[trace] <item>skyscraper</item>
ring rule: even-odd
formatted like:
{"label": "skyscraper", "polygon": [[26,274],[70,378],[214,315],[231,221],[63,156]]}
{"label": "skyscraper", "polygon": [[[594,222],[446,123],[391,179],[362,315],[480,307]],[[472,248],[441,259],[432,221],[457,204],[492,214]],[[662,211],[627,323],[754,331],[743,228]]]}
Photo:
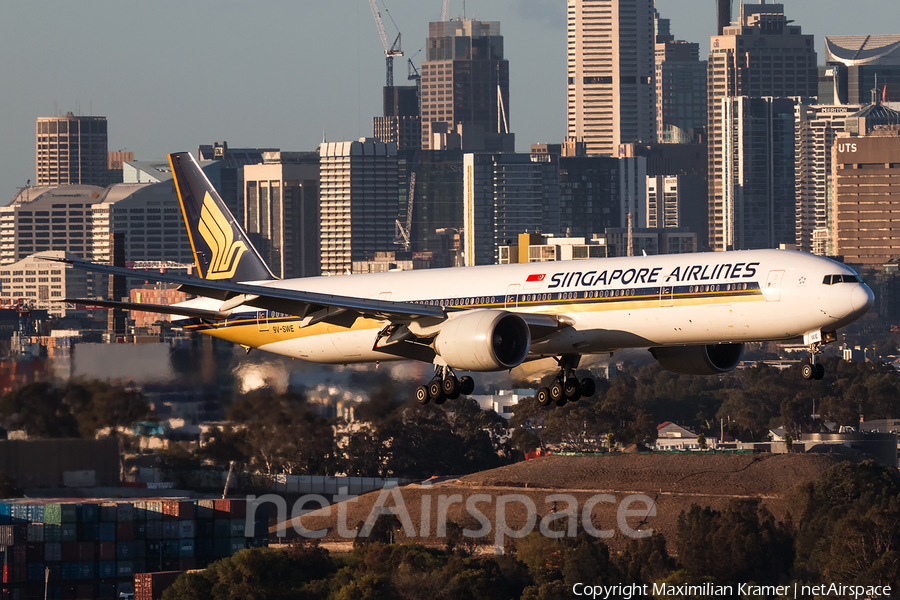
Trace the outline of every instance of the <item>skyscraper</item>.
{"label": "skyscraper", "polygon": [[707,62],[699,60],[699,44],[673,39],[660,39],[664,36],[657,36],[656,49],[656,111],[657,141],[661,143],[688,143],[696,139],[698,132],[705,131],[707,118],[706,92]]}
{"label": "skyscraper", "polygon": [[825,66],[820,69],[819,102],[825,104],[865,104],[871,102],[871,92],[877,85],[879,98],[891,101],[900,101],[900,35],[859,35],[857,36],[830,36],[825,38]]}
{"label": "skyscraper", "polygon": [[380,142],[372,138],[362,138],[358,141],[322,143],[319,147],[320,165],[320,246],[322,275],[337,275],[346,273],[352,266],[352,262],[367,259],[380,251],[392,250],[394,229],[399,206],[397,144]]}
{"label": "skyscraper", "polygon": [[728,250],[732,241],[726,230],[737,226],[727,220],[736,217],[736,213],[726,214],[724,190],[725,162],[723,142],[726,128],[733,124],[725,122],[722,98],[747,97],[814,97],[817,89],[816,57],[812,35],[802,35],[800,26],[789,25],[782,4],[742,4],[739,22],[725,28],[724,35],[711,37],[711,51],[708,62],[708,109],[709,211],[709,245],[714,250]]}
{"label": "skyscraper", "polygon": [[429,23],[429,36],[426,41],[426,59],[421,66],[421,120],[423,149],[435,149],[433,134],[441,134],[453,130],[457,124],[480,127],[484,131],[486,150],[501,150],[503,135],[509,133],[510,112],[509,99],[509,64],[503,57],[503,40],[498,21],[455,20]]}
{"label": "skyscraper", "polygon": [[108,182],[108,157],[107,122],[105,117],[89,116],[76,116],[70,112],[61,117],[38,117],[36,127],[36,185],[58,185],[73,184],[106,186]]}
{"label": "skyscraper", "polygon": [[244,166],[244,227],[248,235],[274,274],[282,278],[305,277],[319,275],[319,203],[318,199],[319,157],[315,152],[279,152],[264,152],[264,164]]}
{"label": "skyscraper", "polygon": [[638,141],[651,142],[656,140],[654,16],[654,0],[567,0],[568,13],[567,54],[567,137],[584,141],[588,154],[608,154],[617,155],[621,144]]}

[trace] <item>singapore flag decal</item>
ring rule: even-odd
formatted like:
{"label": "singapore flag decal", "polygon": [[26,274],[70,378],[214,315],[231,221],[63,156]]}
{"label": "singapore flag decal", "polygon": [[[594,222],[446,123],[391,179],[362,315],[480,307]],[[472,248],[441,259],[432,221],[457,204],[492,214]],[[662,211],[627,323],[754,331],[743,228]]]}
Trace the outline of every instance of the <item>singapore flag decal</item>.
{"label": "singapore flag decal", "polygon": [[523,287],[525,289],[540,289],[542,286],[546,276],[546,274],[530,274],[527,278],[525,283]]}

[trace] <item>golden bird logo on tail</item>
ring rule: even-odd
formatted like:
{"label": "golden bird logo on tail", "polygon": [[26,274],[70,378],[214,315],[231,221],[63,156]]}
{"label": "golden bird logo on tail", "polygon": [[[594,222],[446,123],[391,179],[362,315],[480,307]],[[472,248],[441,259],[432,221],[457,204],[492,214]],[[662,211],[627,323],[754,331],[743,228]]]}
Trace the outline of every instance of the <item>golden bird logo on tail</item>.
{"label": "golden bird logo on tail", "polygon": [[211,255],[205,279],[227,279],[233,277],[243,253],[247,251],[247,245],[242,241],[235,241],[233,229],[225,216],[215,203],[207,191],[201,209],[198,228],[200,233],[210,250]]}

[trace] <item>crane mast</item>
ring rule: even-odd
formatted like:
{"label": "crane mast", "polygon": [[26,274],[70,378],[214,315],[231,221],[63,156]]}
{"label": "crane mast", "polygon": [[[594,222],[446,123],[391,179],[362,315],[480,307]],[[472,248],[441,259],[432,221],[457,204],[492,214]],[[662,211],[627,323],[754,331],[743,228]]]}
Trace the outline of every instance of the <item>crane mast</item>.
{"label": "crane mast", "polygon": [[393,87],[393,58],[396,56],[403,56],[401,45],[401,34],[399,31],[393,43],[389,45],[382,19],[375,0],[369,0],[370,6],[383,47],[386,59],[386,86]]}

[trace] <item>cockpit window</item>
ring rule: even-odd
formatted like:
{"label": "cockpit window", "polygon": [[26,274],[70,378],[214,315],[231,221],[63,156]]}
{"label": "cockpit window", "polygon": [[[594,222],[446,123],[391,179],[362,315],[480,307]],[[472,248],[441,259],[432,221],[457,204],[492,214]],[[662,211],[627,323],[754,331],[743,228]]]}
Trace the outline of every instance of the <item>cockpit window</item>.
{"label": "cockpit window", "polygon": [[831,285],[839,283],[859,283],[860,281],[858,277],[854,275],[840,274],[833,275],[825,275],[823,282],[826,285]]}

